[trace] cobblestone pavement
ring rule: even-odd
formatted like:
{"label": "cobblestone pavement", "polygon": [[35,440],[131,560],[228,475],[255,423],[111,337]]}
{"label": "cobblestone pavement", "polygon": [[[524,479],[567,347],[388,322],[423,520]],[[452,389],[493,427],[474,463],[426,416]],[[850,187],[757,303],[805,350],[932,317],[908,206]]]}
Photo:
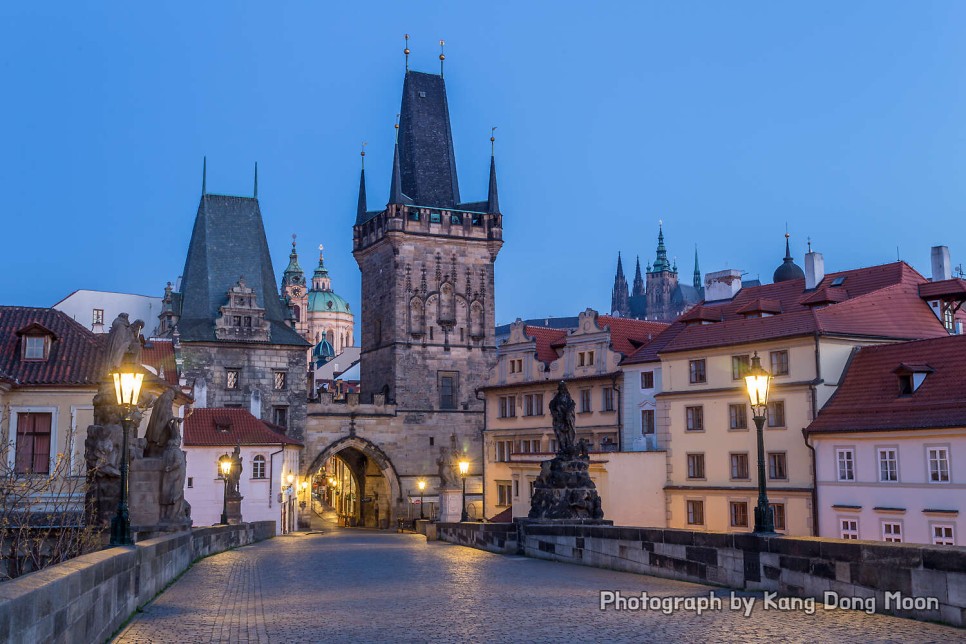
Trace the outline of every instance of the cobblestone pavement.
{"label": "cobblestone pavement", "polygon": [[323,534],[297,533],[202,559],[151,604],[119,635],[118,642],[216,642],[443,641],[571,641],[748,642],[769,639],[776,642],[949,642],[966,640],[966,630],[885,616],[818,608],[818,612],[762,610],[760,598],[751,618],[729,610],[726,590],[723,609],[698,615],[692,611],[666,615],[656,611],[600,611],[598,590],[619,590],[628,595],[645,591],[652,596],[706,596],[711,589],[700,585],[560,563],[493,554],[439,542],[427,542],[421,535],[334,529]]}

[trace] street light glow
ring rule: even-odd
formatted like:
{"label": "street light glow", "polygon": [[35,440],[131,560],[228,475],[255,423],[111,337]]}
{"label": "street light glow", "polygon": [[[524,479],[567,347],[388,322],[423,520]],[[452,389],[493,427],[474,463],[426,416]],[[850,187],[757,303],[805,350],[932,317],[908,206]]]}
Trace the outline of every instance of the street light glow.
{"label": "street light glow", "polygon": [[769,372],[762,368],[757,352],[755,352],[752,360],[752,364],[745,376],[746,387],[753,413],[756,416],[764,416],[764,411],[767,406],[770,384],[772,376]]}
{"label": "street light glow", "polygon": [[462,476],[466,476],[469,470],[469,461],[464,459],[458,462],[459,471]]}

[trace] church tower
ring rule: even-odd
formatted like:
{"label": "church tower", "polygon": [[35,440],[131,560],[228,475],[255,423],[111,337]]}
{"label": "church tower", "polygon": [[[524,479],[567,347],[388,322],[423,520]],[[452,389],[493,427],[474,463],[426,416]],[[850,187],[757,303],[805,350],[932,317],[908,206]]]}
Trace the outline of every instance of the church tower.
{"label": "church tower", "polygon": [[293,233],[291,251],[289,257],[290,261],[283,274],[281,285],[281,298],[287,303],[295,323],[296,330],[304,337],[308,338],[307,334],[308,328],[306,312],[307,292],[304,272],[298,262],[298,256],[296,248],[296,237]]}
{"label": "church tower", "polygon": [[618,254],[617,270],[612,295],[611,313],[615,316],[624,317],[628,317],[630,313],[628,298],[628,286],[623,271],[621,253]]}
{"label": "church tower", "polygon": [[437,423],[451,423],[447,434],[466,422],[455,417],[468,410],[482,413],[483,403],[475,397],[476,389],[485,383],[496,354],[494,335],[494,264],[502,244],[502,216],[498,202],[495,160],[492,150],[487,200],[472,202],[461,202],[445,84],[442,76],[406,70],[388,202],[383,210],[367,211],[362,177],[357,217],[353,232],[353,252],[362,274],[361,401],[367,404],[380,392],[414,417],[420,412],[457,412],[451,420],[437,419]]}
{"label": "church tower", "polygon": [[678,316],[673,312],[672,299],[678,285],[678,275],[676,266],[672,266],[668,260],[663,233],[663,226],[659,224],[659,232],[656,258],[654,263],[647,273],[646,295],[647,307],[647,319],[658,320],[672,320]]}

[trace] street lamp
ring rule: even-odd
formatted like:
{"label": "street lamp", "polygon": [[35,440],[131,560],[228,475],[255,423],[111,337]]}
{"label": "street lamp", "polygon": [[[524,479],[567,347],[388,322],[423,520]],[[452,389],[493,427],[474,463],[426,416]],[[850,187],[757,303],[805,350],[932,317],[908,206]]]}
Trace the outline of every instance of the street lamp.
{"label": "street lamp", "polygon": [[758,477],[759,496],[755,514],[754,532],[760,534],[775,534],[773,512],[767,498],[765,474],[763,428],[766,418],[769,390],[772,377],[761,365],[757,352],[755,351],[750,369],[746,372],[745,381],[755,424],[757,429]]}
{"label": "street lamp", "polygon": [[111,523],[110,546],[133,545],[128,506],[128,464],[129,458],[128,437],[132,420],[132,412],[136,409],[143,380],[144,374],[139,365],[133,363],[128,353],[116,371],[112,373],[115,389],[117,405],[122,408],[122,446],[120,476],[120,497],[116,514]]}
{"label": "street lamp", "polygon": [[219,467],[224,481],[223,510],[221,516],[221,525],[228,525],[227,497],[229,480],[232,467],[232,458],[228,453],[219,458]]}
{"label": "street lamp", "polygon": [[468,515],[466,505],[466,479],[469,469],[469,461],[464,459],[458,462],[459,471],[462,479],[462,503],[461,522],[465,522],[468,521]]}
{"label": "street lamp", "polygon": [[417,486],[420,492],[420,520],[424,519],[423,498],[424,492],[426,485],[425,479],[417,481]]}

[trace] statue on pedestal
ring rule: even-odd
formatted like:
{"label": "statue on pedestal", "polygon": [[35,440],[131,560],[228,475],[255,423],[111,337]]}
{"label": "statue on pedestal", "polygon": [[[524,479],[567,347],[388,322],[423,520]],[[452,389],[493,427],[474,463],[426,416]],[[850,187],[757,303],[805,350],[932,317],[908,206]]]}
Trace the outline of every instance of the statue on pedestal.
{"label": "statue on pedestal", "polygon": [[162,455],[162,472],[159,505],[160,503],[160,520],[165,523],[182,523],[186,517],[184,506],[184,487],[186,471],[186,460],[185,455],[180,446],[181,442],[180,434],[175,426],[176,431],[169,437],[167,445]]}

